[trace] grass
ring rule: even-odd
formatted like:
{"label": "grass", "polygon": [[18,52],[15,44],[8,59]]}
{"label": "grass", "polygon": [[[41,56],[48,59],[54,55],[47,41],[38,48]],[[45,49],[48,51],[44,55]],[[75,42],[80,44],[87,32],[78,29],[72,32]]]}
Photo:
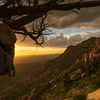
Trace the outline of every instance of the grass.
{"label": "grass", "polygon": [[22,64],[15,64],[16,72],[15,77],[9,77],[8,75],[2,76],[0,78],[0,99],[13,100],[14,100],[18,99],[31,92],[32,90],[35,86],[34,84],[35,80],[35,75],[34,77],[35,72],[38,67],[42,66],[43,63],[29,63],[31,64],[27,63],[26,64],[24,63]]}
{"label": "grass", "polygon": [[[3,99],[11,100],[15,100],[19,98],[32,91],[32,90],[35,86],[34,85],[34,75],[36,69],[38,69],[36,68],[42,64],[38,65],[40,64],[36,64],[30,63],[32,64],[15,64],[16,70],[16,72],[15,77],[9,77],[8,75],[2,76],[0,78],[0,98]],[[34,66],[36,67],[33,67]]]}
{"label": "grass", "polygon": [[15,71],[16,69],[15,77],[10,76],[12,77],[7,76],[9,75],[1,76],[0,77],[0,100],[21,100],[21,98],[25,97],[30,94],[32,90],[36,87],[38,87],[35,85],[38,85],[37,75],[37,71],[36,70],[43,65],[46,61],[56,57],[59,54],[54,54],[56,55],[50,55],[34,56],[29,56],[25,57],[27,56],[23,57],[25,56],[19,57],[15,57]]}
{"label": "grass", "polygon": [[74,100],[86,100],[86,96],[88,95],[82,94],[78,94],[73,96]]}

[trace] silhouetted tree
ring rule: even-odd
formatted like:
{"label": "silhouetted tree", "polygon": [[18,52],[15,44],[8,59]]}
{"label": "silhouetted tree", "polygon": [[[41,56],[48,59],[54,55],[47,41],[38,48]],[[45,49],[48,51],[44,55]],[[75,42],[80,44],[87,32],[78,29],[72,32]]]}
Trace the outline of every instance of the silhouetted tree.
{"label": "silhouetted tree", "polygon": [[[17,33],[25,35],[24,41],[27,36],[28,36],[32,38],[36,43],[36,44],[40,45],[44,43],[44,39],[42,36],[42,42],[39,43],[37,40],[40,36],[51,34],[51,30],[47,30],[49,31],[47,33],[46,30],[46,28],[49,27],[48,23],[45,23],[44,20],[46,19],[47,15],[48,12],[52,10],[68,11],[71,10],[76,13],[78,13],[73,9],[76,9],[81,10],[79,9],[84,8],[100,6],[100,0],[88,1],[80,0],[76,2],[73,0],[68,0],[68,2],[66,3],[64,3],[64,0],[1,0],[0,3],[0,17],[1,21],[9,26]],[[31,24],[33,28],[33,31],[31,32],[27,31],[26,27],[25,26],[25,25],[30,23],[33,22],[33,24]],[[34,21],[39,18],[43,19],[38,23],[38,22],[34,22]],[[46,33],[44,35],[43,31],[45,31]]]}

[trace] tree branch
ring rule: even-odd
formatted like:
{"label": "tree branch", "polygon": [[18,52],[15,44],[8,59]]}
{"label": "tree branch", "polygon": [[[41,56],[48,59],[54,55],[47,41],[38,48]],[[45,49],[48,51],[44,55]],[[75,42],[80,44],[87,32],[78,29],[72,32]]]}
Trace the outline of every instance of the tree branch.
{"label": "tree branch", "polygon": [[[48,25],[48,24],[45,23],[45,19],[47,18],[48,14],[45,15],[40,18],[42,19],[37,19],[39,20],[32,22],[34,23],[30,25],[33,27],[30,27],[34,30],[32,32],[28,32],[26,28],[23,26],[24,27],[20,27],[20,29],[16,31],[17,30],[13,31],[18,34],[24,35],[24,39],[21,41],[24,41],[28,35],[32,40],[34,40],[38,46],[39,45],[40,45],[44,43],[44,39],[43,35],[47,35],[48,35],[53,34],[51,30],[50,29],[46,29]],[[38,38],[41,37],[42,37],[42,41],[40,42],[38,42]],[[46,32],[46,30],[48,30],[48,34]]]}
{"label": "tree branch", "polygon": [[96,0],[98,1],[94,1],[82,2],[76,2],[72,4],[72,3],[65,4],[55,5],[53,9],[52,7],[52,10],[56,10],[67,11],[77,8],[78,9],[82,8],[95,7],[100,6],[100,0]]}
{"label": "tree branch", "polygon": [[40,5],[35,8],[36,7],[24,7],[26,6],[22,7],[14,7],[13,9],[11,8],[4,9],[3,12],[1,9],[0,14],[0,18],[5,17],[13,16],[15,15],[19,15],[28,14],[28,15],[13,21],[10,23],[9,22],[9,26],[13,29],[16,29],[21,27],[22,26],[27,24],[41,17],[51,10],[56,10],[67,11],[72,10],[76,8],[78,9],[88,7],[93,7],[100,6],[100,1],[90,1],[88,2],[76,2],[72,4],[72,3],[65,4],[61,4],[57,5],[58,4],[51,6],[53,7],[49,6],[52,4],[49,2],[45,4],[41,5]]}
{"label": "tree branch", "polygon": [[[6,21],[9,26],[14,30],[18,30],[17,31],[16,33],[25,35],[24,39],[23,39],[24,41],[27,36],[27,35],[36,42],[36,44],[40,45],[44,43],[44,39],[42,36],[42,42],[40,43],[36,40],[41,36],[46,34],[43,34],[43,31],[45,31],[46,27],[44,23],[44,19],[45,20],[47,16],[46,15],[49,11],[53,10],[68,11],[70,10],[76,13],[79,13],[77,12],[72,9],[76,9],[75,8],[80,10],[80,8],[82,8],[95,7],[100,6],[100,0],[94,1],[90,1],[86,2],[88,1],[80,2],[83,0],[81,0],[78,2],[69,3],[65,4],[60,4],[58,3],[57,5],[58,0],[51,0],[48,2],[44,4],[38,5],[38,0],[34,0],[34,2],[33,6],[30,6],[30,0],[28,0],[29,5],[27,6],[16,6],[12,7],[14,6],[8,6],[11,5],[14,1],[15,3],[15,0],[11,1],[13,0],[8,0],[5,4],[0,7],[0,18],[4,18],[8,19],[12,17],[13,16],[15,16],[17,15],[22,16],[14,20],[12,20]],[[40,22],[40,25],[36,24],[36,25],[33,29],[33,32],[28,32],[25,27],[22,27],[25,25],[31,22],[36,20],[37,19],[41,17],[42,18],[42,22]],[[35,30],[35,27],[36,27],[37,30]],[[46,16],[43,16],[44,15]]]}
{"label": "tree branch", "polygon": [[0,8],[5,8],[10,5],[14,3],[16,0],[7,0],[7,1],[4,5],[3,4]]}
{"label": "tree branch", "polygon": [[93,7],[100,6],[100,0],[99,1],[97,1],[99,0],[95,1],[81,2],[76,2],[72,4],[73,3],[63,4],[58,4],[60,5],[57,4],[52,6],[51,2],[45,3],[47,4],[38,5],[37,8],[33,6],[32,7],[26,6],[17,7],[7,8],[2,10],[1,8],[0,11],[0,18],[13,16],[18,15],[29,14],[33,14],[47,11],[47,12],[51,10],[59,10],[66,11],[71,10],[77,8],[78,9],[88,7]]}
{"label": "tree branch", "polygon": [[35,7],[38,6],[38,1],[40,0],[34,0],[34,5]]}

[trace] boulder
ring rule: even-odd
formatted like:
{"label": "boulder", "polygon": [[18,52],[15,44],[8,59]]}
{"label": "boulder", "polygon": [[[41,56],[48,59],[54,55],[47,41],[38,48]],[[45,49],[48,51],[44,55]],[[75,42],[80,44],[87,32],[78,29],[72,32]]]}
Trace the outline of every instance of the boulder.
{"label": "boulder", "polygon": [[91,75],[92,78],[96,78],[96,75]]}
{"label": "boulder", "polygon": [[6,46],[4,47],[8,47],[9,45],[9,47],[15,44],[16,40],[17,40],[14,32],[13,31],[8,25],[4,24],[0,24],[0,43],[4,45]]}
{"label": "boulder", "polygon": [[85,77],[86,75],[86,73],[82,73],[81,78]]}
{"label": "boulder", "polygon": [[94,54],[94,58],[98,61],[100,61],[100,53],[98,54]]}
{"label": "boulder", "polygon": [[63,100],[63,96],[60,96],[55,99],[56,100]]}
{"label": "boulder", "polygon": [[27,100],[32,100],[32,97],[33,99],[35,89],[33,89],[31,93],[28,97]]}
{"label": "boulder", "polygon": [[68,99],[63,99],[66,100],[75,100],[72,98],[66,98]]}
{"label": "boulder", "polygon": [[79,94],[79,92],[78,92],[74,89],[72,89],[69,91],[72,95]]}
{"label": "boulder", "polygon": [[71,75],[70,80],[75,80],[75,75]]}
{"label": "boulder", "polygon": [[97,90],[91,93],[89,93],[86,100],[100,100],[100,89]]}
{"label": "boulder", "polygon": [[82,74],[82,70],[80,69],[78,69],[77,72],[78,73],[80,74],[81,72]]}
{"label": "boulder", "polygon": [[71,85],[74,87],[76,84]]}
{"label": "boulder", "polygon": [[76,65],[79,61],[79,60],[78,58],[76,61]]}

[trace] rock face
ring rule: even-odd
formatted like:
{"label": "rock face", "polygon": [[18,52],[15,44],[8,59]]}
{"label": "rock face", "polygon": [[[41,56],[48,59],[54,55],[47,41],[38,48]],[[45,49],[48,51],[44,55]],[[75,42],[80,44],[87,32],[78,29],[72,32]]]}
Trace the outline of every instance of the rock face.
{"label": "rock face", "polygon": [[100,89],[99,89],[94,92],[88,94],[87,99],[88,100],[100,100]]}
{"label": "rock face", "polygon": [[96,37],[96,42],[94,46],[91,47],[85,52],[84,57],[84,62],[88,62],[86,61],[93,59],[91,58],[95,58],[98,62],[100,59],[100,37],[98,37],[97,39]]}

